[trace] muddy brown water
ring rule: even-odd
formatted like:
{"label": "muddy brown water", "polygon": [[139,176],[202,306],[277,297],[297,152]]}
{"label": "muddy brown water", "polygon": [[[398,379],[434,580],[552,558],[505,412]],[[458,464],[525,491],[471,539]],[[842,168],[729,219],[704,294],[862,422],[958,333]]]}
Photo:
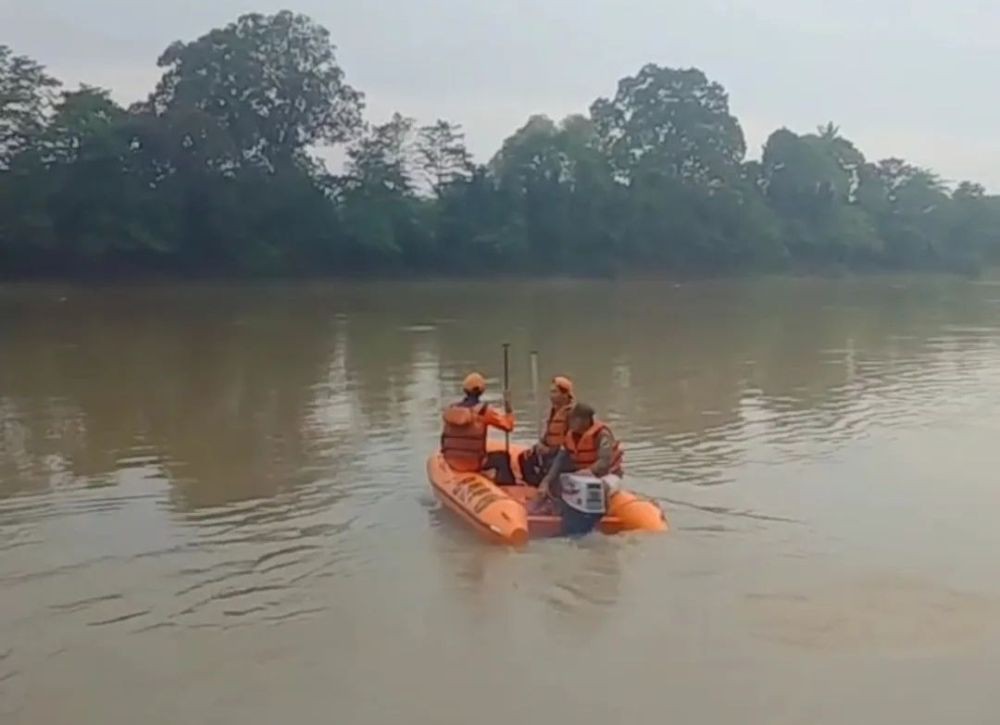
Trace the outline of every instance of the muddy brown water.
{"label": "muddy brown water", "polygon": [[[457,725],[523,722],[832,723],[994,723],[1000,721],[996,676],[1000,663],[1000,285],[987,281],[897,277],[853,280],[765,280],[687,284],[629,282],[304,284],[123,287],[0,286],[0,722],[23,724],[294,723]],[[540,349],[542,374],[568,373],[626,443],[629,485],[661,500],[675,528],[669,535],[540,542],[518,552],[483,546],[433,503],[423,462],[437,440],[439,409],[471,367],[498,378],[500,342],[512,342],[515,401],[527,437],[533,430],[527,351]]]}

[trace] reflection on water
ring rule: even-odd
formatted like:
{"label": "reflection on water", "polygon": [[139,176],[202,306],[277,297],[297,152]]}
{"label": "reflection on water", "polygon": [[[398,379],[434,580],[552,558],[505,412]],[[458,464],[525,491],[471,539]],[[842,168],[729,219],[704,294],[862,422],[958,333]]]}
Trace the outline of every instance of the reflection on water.
{"label": "reflection on water", "polygon": [[[1000,286],[942,278],[851,281],[777,280],[679,285],[660,283],[419,283],[121,288],[0,287],[0,721],[59,722],[80,707],[112,725],[146,711],[126,694],[108,706],[113,686],[83,664],[113,648],[107,671],[144,689],[163,676],[192,699],[162,706],[151,719],[246,723],[305,718],[339,703],[347,722],[431,722],[504,721],[528,711],[560,719],[549,687],[618,684],[619,712],[648,713],[664,687],[621,660],[634,655],[649,670],[676,674],[676,707],[707,723],[728,714],[722,703],[701,711],[693,694],[722,680],[751,703],[742,720],[785,723],[765,693],[810,669],[794,658],[848,651],[859,661],[812,664],[849,680],[886,652],[940,652],[942,639],[963,644],[990,639],[997,609],[992,551],[1000,542],[989,512],[997,503],[993,449],[1000,426]],[[485,548],[434,506],[422,465],[438,434],[438,412],[471,367],[497,378],[501,341],[513,342],[515,403],[524,422],[533,420],[527,350],[541,350],[543,374],[568,373],[625,440],[631,483],[666,504],[677,528],[671,537],[548,542],[518,553]],[[514,667],[542,688],[485,716],[474,703],[489,687],[469,682],[464,659],[491,656],[483,673],[507,678]],[[395,688],[441,689],[435,674],[466,686],[447,714],[404,711],[413,695],[371,692],[370,675]],[[825,723],[815,691],[786,711]],[[245,691],[246,679],[263,678],[267,707]],[[295,687],[276,698],[280,670],[299,674]],[[915,722],[907,707],[869,720]],[[573,705],[596,717],[609,703],[585,699]],[[205,675],[207,663],[226,664],[231,675]],[[980,660],[963,649],[970,672]]]}

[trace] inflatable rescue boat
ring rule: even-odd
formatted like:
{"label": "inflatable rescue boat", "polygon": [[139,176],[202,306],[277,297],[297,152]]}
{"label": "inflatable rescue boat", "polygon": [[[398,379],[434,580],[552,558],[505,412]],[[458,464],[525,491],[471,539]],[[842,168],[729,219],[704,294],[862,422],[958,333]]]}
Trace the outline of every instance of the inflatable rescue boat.
{"label": "inflatable rescue boat", "polygon": [[[538,513],[534,511],[539,492],[535,487],[524,484],[518,464],[518,456],[528,447],[510,444],[511,462],[518,484],[511,486],[498,486],[489,478],[478,473],[457,472],[448,465],[439,450],[429,457],[427,463],[428,478],[437,498],[482,537],[491,542],[520,547],[532,539],[558,536],[564,533],[563,518],[555,513]],[[608,498],[605,513],[596,528],[604,534],[616,534],[629,531],[663,532],[669,528],[666,516],[656,503],[618,487]],[[504,444],[490,441],[489,450],[504,450]]]}

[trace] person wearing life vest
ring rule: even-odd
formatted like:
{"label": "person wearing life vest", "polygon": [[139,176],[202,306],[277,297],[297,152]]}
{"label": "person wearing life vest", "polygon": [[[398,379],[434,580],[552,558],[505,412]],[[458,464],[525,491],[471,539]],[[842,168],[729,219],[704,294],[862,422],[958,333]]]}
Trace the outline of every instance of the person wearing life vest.
{"label": "person wearing life vest", "polygon": [[569,414],[575,403],[573,384],[571,380],[564,376],[555,376],[550,384],[550,400],[551,406],[545,426],[540,435],[539,441],[531,448],[521,454],[519,461],[524,481],[537,487],[563,444],[568,428]]}
{"label": "person wearing life vest", "polygon": [[486,389],[486,380],[478,373],[470,373],[463,382],[464,399],[449,406],[443,412],[443,429],[441,437],[441,452],[450,467],[458,472],[492,472],[495,482],[500,485],[513,485],[515,481],[508,453],[501,451],[488,453],[486,444],[489,427],[494,427],[509,433],[514,430],[515,421],[509,400],[505,394],[503,413],[498,412],[480,400]]}
{"label": "person wearing life vest", "polygon": [[558,476],[563,473],[587,473],[604,480],[614,482],[623,475],[623,455],[621,447],[609,427],[597,419],[593,408],[585,403],[576,403],[568,414],[568,430],[559,453],[541,483],[540,488],[543,493],[553,493],[558,483]]}

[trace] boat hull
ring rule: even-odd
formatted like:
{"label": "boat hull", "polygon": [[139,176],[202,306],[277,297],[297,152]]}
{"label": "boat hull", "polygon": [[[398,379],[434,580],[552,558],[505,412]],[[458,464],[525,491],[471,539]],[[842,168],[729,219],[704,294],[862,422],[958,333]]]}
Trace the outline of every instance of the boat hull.
{"label": "boat hull", "polygon": [[[457,472],[448,465],[439,451],[427,459],[427,474],[432,488],[443,505],[467,524],[470,528],[487,541],[510,546],[524,546],[530,539],[555,537],[563,533],[562,519],[559,515],[534,512],[539,490],[523,483],[516,458],[527,447],[512,444],[510,448],[512,463],[518,484],[511,486],[498,486],[489,478],[479,473]],[[670,528],[666,516],[656,503],[622,488],[610,497],[607,514],[601,519],[598,528],[602,533],[611,535],[632,531],[663,532]],[[498,450],[497,444],[491,444],[491,450]]]}

